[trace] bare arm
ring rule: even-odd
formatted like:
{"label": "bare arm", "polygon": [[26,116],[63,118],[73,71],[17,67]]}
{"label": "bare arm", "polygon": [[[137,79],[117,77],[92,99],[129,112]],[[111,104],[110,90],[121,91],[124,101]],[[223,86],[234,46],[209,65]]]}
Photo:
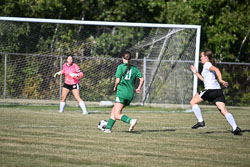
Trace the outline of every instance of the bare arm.
{"label": "bare arm", "polygon": [[117,89],[117,85],[119,84],[120,80],[120,78],[116,78],[115,82],[114,91],[118,90]]}
{"label": "bare arm", "polygon": [[229,85],[228,82],[227,82],[223,80],[222,81],[222,76],[220,71],[217,67],[213,66],[212,65],[209,69],[210,71],[214,71],[216,74],[219,82],[225,87],[227,87]]}
{"label": "bare arm", "polygon": [[136,88],[136,93],[138,93],[138,95],[141,91],[141,87],[142,88],[144,81],[144,77],[143,79],[142,77],[138,79],[140,80],[137,90]]}
{"label": "bare arm", "polygon": [[202,75],[199,74],[196,69],[192,64],[190,68],[193,73],[202,81],[204,81]]}
{"label": "bare arm", "polygon": [[81,73],[80,67],[79,69],[78,65],[76,65],[77,77],[82,78],[84,75],[82,71]]}
{"label": "bare arm", "polygon": [[84,76],[83,72],[79,72],[78,75],[79,78],[82,78]]}

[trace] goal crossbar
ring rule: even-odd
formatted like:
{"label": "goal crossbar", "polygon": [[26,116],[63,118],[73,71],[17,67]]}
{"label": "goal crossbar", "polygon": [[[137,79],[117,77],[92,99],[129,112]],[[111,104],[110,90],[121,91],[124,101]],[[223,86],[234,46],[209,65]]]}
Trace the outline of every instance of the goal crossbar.
{"label": "goal crossbar", "polygon": [[73,24],[88,25],[113,26],[117,26],[136,27],[143,27],[166,28],[179,28],[198,29],[202,27],[199,25],[189,25],[171,24],[165,24],[147,23],[140,23],[122,22],[114,22],[98,21],[94,21],[76,20],[72,20],[54,19],[48,19],[34,18],[30,18],[12,17],[0,17],[0,20],[5,21],[27,22],[31,22],[48,23],[67,24]]}

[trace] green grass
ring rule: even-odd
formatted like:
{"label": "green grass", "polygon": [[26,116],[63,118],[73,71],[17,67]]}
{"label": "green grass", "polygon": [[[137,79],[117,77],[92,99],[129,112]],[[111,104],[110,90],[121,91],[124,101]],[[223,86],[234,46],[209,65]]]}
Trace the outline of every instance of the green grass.
{"label": "green grass", "polygon": [[124,112],[127,116],[140,119],[133,133],[127,132],[129,126],[121,121],[117,121],[111,134],[105,134],[97,129],[97,125],[100,120],[109,118],[110,107],[89,107],[90,114],[86,116],[82,115],[78,107],[67,107],[64,113],[57,113],[58,106],[40,106],[0,105],[0,166],[40,167],[53,166],[57,167],[64,166],[91,166],[96,167],[101,166],[132,167],[137,166],[141,167],[146,166],[154,167],[169,166],[219,166],[249,166],[250,162],[250,111],[243,108],[230,108],[229,110],[234,116],[238,124],[243,130],[243,136],[235,136],[231,133],[231,129],[224,117],[219,114],[215,107],[209,108],[203,108],[203,115],[206,122],[206,127],[201,129],[193,130],[190,128],[196,121],[193,113],[177,112],[183,110],[179,109],[158,108],[135,106],[125,108]]}

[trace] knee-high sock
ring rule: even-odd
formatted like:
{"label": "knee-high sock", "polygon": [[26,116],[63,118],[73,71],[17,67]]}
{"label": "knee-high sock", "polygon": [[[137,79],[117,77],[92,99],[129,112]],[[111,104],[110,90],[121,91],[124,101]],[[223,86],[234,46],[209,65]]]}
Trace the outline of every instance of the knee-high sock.
{"label": "knee-high sock", "polygon": [[237,127],[235,120],[231,113],[229,113],[225,115],[226,118],[229,124],[232,126],[233,130],[234,131]]}
{"label": "knee-high sock", "polygon": [[81,110],[82,108],[83,114],[88,114],[84,101],[82,101],[79,103]]}
{"label": "knee-high sock", "polygon": [[110,129],[111,130],[116,121],[117,120],[113,120],[111,117],[108,121],[106,128],[106,129]]}
{"label": "knee-high sock", "polygon": [[121,118],[122,121],[126,123],[130,123],[131,119],[132,118],[127,117],[129,116],[123,115]]}
{"label": "knee-high sock", "polygon": [[64,107],[65,109],[66,102],[60,102],[60,111],[58,112],[64,112]]}
{"label": "knee-high sock", "polygon": [[203,120],[203,119],[200,108],[197,104],[193,106],[192,109],[198,121],[198,122],[202,122]]}

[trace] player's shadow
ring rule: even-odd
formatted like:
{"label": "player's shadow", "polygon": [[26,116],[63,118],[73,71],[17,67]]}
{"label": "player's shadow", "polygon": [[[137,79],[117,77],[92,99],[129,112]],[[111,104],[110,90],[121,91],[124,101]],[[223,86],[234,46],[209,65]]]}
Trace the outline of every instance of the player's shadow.
{"label": "player's shadow", "polygon": [[[226,131],[212,131],[200,133],[203,134],[207,134],[220,133],[231,133],[233,132],[228,130]],[[241,131],[242,135],[241,133],[242,136],[244,133],[249,133],[250,131],[250,130],[246,129],[245,129]]]}
{"label": "player's shadow", "polygon": [[177,130],[175,129],[165,129],[163,130],[137,130],[129,132],[127,131],[122,131],[120,132],[124,132],[136,134],[148,133],[161,132],[173,132]]}
{"label": "player's shadow", "polygon": [[246,133],[244,132],[250,133],[250,130],[246,129],[242,129],[242,133]]}
{"label": "player's shadow", "polygon": [[208,134],[221,133],[233,133],[230,131],[210,131],[208,132],[200,132],[200,134]]}

